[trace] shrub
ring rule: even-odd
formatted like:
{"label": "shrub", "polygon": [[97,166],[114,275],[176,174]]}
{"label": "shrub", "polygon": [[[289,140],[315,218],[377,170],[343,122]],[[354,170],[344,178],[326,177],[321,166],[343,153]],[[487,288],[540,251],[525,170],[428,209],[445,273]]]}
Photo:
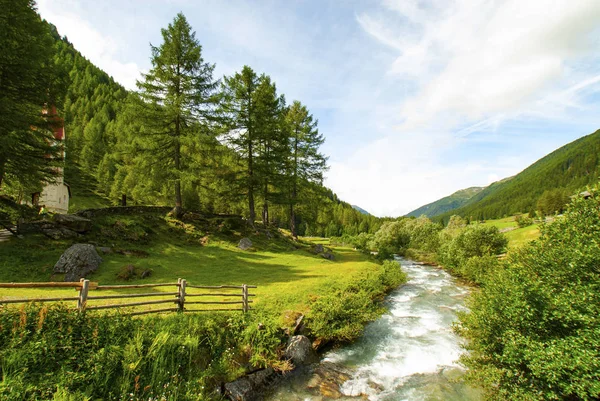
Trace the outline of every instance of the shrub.
{"label": "shrub", "polygon": [[495,400],[596,400],[600,398],[600,267],[600,198],[596,195],[591,199],[576,198],[567,209],[564,217],[543,228],[540,239],[510,255],[506,266],[493,272],[480,292],[474,293],[468,304],[471,313],[461,314],[458,332],[468,340],[466,349],[471,352],[462,356],[462,361],[469,369],[468,378],[486,391],[487,398]]}
{"label": "shrub", "polygon": [[438,251],[438,260],[452,273],[461,275],[463,270],[462,265],[466,263],[470,258],[477,257],[492,256],[501,253],[507,245],[508,241],[504,235],[498,231],[498,227],[479,225],[470,225],[463,229],[457,231],[450,235],[442,232],[442,238],[445,240]]}
{"label": "shrub", "polygon": [[383,310],[377,301],[382,301],[386,293],[407,281],[406,275],[401,269],[399,263],[387,260],[383,263],[377,271],[367,275],[361,280],[357,280],[353,283],[343,288],[333,288],[330,294],[314,299],[310,306],[310,311],[308,318],[310,330],[319,340],[345,342],[355,339],[362,333],[364,325],[378,317]]}
{"label": "shrub", "polygon": [[519,228],[520,227],[521,228],[529,226],[533,224],[533,219],[524,215],[516,215],[515,218],[515,220]]}

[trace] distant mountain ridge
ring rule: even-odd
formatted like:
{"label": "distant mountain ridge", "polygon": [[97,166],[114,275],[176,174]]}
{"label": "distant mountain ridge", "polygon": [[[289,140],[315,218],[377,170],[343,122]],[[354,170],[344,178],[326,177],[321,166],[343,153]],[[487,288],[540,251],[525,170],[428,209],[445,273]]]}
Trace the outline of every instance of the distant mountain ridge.
{"label": "distant mountain ridge", "polygon": [[537,161],[515,176],[494,183],[472,197],[460,207],[437,216],[436,219],[447,221],[451,215],[455,214],[470,218],[479,220],[499,218],[518,213],[524,213],[536,210],[537,202],[542,194],[546,191],[560,188],[572,193],[588,185],[598,182],[600,178],[600,130],[582,137],[554,151]]}
{"label": "distant mountain ridge", "polygon": [[412,216],[417,217],[424,215],[430,218],[456,209],[462,206],[472,198],[486,188],[484,187],[471,187],[457,191],[450,195],[428,204],[420,207],[409,213],[405,216]]}
{"label": "distant mountain ridge", "polygon": [[370,213],[360,207],[355,205],[351,205],[353,209],[354,209],[362,214],[367,215],[371,215]]}

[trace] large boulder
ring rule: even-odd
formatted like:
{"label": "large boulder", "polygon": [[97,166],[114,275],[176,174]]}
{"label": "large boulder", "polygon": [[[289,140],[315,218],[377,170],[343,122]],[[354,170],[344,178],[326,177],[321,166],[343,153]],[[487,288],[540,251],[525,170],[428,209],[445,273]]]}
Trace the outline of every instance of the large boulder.
{"label": "large boulder", "polygon": [[246,237],[241,239],[238,245],[238,248],[243,250],[247,250],[251,248],[253,246],[252,241],[248,238]]}
{"label": "large boulder", "polygon": [[225,392],[229,399],[235,401],[250,401],[259,399],[260,391],[264,389],[273,380],[275,373],[272,368],[267,368],[255,372],[242,377],[232,382],[225,384]]}
{"label": "large boulder", "polygon": [[54,270],[55,273],[64,273],[65,275],[64,281],[78,281],[82,278],[85,278],[88,274],[97,270],[103,259],[98,254],[94,246],[89,244],[75,244],[66,250],[55,265]]}
{"label": "large boulder", "polygon": [[295,335],[290,338],[289,342],[284,354],[284,357],[290,360],[297,366],[309,364],[317,361],[317,356],[313,348],[310,340],[306,336],[300,335]]}
{"label": "large boulder", "polygon": [[317,244],[312,248],[313,253],[318,254],[324,252],[324,248],[322,244]]}
{"label": "large boulder", "polygon": [[328,250],[320,255],[327,260],[331,260],[331,261],[335,260],[335,257],[332,251],[330,250]]}
{"label": "large boulder", "polygon": [[74,215],[60,214],[55,214],[53,218],[54,222],[58,225],[69,229],[78,233],[84,233],[92,229],[92,223],[89,219],[82,217]]}

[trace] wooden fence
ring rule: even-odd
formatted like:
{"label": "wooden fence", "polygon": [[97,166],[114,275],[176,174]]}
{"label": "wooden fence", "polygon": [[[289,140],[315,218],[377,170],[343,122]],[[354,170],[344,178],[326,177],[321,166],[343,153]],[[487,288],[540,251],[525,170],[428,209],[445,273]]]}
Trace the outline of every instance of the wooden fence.
{"label": "wooden fence", "polygon": [[[174,304],[174,306],[164,308],[139,311],[132,310],[128,315],[139,315],[151,313],[172,312],[234,311],[241,311],[245,313],[252,309],[249,304],[254,302],[248,298],[256,296],[247,290],[258,287],[244,284],[240,286],[233,285],[205,286],[188,284],[185,279],[178,279],[177,283],[140,284],[126,285],[102,285],[82,278],[80,282],[51,282],[29,283],[0,283],[0,288],[74,288],[80,293],[76,296],[63,296],[59,297],[0,299],[0,305],[21,303],[38,302],[76,301],[78,312],[119,308],[136,308],[141,306]],[[175,291],[169,292],[158,291],[152,292],[100,295],[93,295],[95,291],[111,290],[154,289],[158,287],[175,287]],[[108,300],[112,302],[118,299],[130,299],[139,297],[140,301],[124,303],[102,303]],[[190,305],[198,305],[202,308],[185,308]],[[211,305],[226,305],[216,309]],[[162,299],[150,300],[146,298],[158,298]],[[238,290],[238,292],[228,292],[231,290]],[[241,307],[234,308],[235,304]]]}

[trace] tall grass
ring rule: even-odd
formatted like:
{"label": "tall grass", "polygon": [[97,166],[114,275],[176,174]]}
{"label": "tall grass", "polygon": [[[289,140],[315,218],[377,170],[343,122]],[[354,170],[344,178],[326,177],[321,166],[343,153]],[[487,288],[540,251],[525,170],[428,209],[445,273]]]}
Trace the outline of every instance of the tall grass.
{"label": "tall grass", "polygon": [[91,399],[118,400],[194,400],[207,398],[221,382],[234,379],[247,369],[277,361],[277,348],[272,345],[280,343],[275,325],[266,320],[261,326],[267,335],[258,335],[255,324],[250,323],[249,317],[235,314],[175,315],[142,319],[136,319],[116,314],[96,316],[78,314],[61,305],[49,306],[30,305],[19,309],[5,309],[0,312],[0,366],[2,377],[0,384],[0,400],[64,400],[75,401]]}

